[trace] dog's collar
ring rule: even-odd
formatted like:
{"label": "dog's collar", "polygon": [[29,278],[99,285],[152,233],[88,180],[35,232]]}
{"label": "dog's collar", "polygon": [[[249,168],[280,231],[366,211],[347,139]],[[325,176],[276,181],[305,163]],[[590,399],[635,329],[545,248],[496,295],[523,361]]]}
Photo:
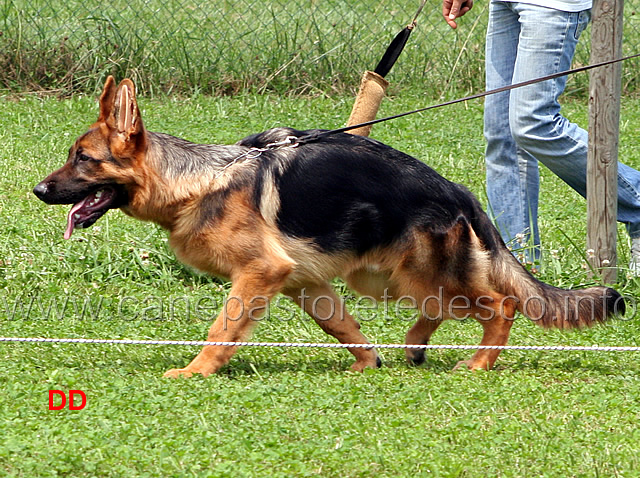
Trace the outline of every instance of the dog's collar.
{"label": "dog's collar", "polygon": [[295,148],[301,144],[301,138],[291,135],[281,141],[270,143],[261,148],[255,147],[250,148],[233,159],[216,174],[215,179],[216,179],[223,175],[227,169],[243,160],[252,160],[261,156],[263,152],[286,147]]}

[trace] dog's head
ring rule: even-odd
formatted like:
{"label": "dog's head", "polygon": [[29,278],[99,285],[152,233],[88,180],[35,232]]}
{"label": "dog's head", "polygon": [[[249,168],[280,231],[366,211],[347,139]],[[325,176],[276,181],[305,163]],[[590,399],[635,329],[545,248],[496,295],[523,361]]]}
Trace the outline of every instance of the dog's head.
{"label": "dog's head", "polygon": [[110,76],[106,81],[100,100],[100,113],[98,119],[85,134],[78,138],[70,150],[68,158],[64,166],[52,173],[36,186],[33,191],[36,196],[47,204],[74,204],[67,216],[67,227],[64,235],[65,239],[70,238],[74,228],[88,228],[110,209],[126,206],[136,185],[139,181],[141,164],[147,148],[147,138],[135,97],[135,87],[131,80],[125,79],[116,87],[114,79]]}

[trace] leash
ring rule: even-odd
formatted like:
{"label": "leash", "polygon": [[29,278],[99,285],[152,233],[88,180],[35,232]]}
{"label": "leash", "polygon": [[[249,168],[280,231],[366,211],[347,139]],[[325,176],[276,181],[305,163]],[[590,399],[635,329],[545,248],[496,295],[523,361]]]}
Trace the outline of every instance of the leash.
{"label": "leash", "polygon": [[54,343],[87,344],[132,345],[163,345],[186,346],[213,346],[236,347],[270,347],[293,348],[318,348],[341,349],[350,348],[369,349],[405,349],[438,350],[515,350],[538,351],[574,351],[597,352],[640,352],[640,346],[538,346],[516,345],[475,345],[399,344],[327,343],[298,343],[276,342],[235,342],[211,341],[161,340],[112,339],[62,338],[36,338],[0,337],[0,343],[16,342],[21,343]]}
{"label": "leash", "polygon": [[476,99],[522,87],[553,79],[563,76],[581,72],[613,64],[640,57],[640,53],[605,61],[568,70],[532,79],[460,98],[398,114],[357,124],[307,135],[297,138],[295,144],[303,144],[315,141],[324,137],[344,132],[357,128],[369,126],[414,114],[462,102]]}

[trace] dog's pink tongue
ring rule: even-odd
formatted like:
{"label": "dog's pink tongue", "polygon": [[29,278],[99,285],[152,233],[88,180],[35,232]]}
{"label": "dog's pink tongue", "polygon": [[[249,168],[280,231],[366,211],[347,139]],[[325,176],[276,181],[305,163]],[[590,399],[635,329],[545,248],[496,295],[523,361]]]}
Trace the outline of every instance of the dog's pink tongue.
{"label": "dog's pink tongue", "polygon": [[67,218],[67,227],[63,236],[65,240],[69,240],[72,235],[75,225],[74,214],[80,209],[81,209],[86,201],[86,198],[81,201],[73,206],[69,212]]}

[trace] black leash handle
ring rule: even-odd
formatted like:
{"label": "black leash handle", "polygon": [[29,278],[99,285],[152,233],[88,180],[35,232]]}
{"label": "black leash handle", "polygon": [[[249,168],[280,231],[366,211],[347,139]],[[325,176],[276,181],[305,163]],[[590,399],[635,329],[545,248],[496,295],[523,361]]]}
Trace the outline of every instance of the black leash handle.
{"label": "black leash handle", "polygon": [[517,83],[452,100],[442,103],[421,108],[406,112],[353,125],[309,135],[298,138],[297,143],[301,144],[317,140],[322,137],[348,131],[354,129],[379,123],[399,118],[413,114],[441,107],[475,99],[521,87],[545,81],[567,75],[605,66],[635,58],[640,57],[640,53],[632,55],[584,66]]}

